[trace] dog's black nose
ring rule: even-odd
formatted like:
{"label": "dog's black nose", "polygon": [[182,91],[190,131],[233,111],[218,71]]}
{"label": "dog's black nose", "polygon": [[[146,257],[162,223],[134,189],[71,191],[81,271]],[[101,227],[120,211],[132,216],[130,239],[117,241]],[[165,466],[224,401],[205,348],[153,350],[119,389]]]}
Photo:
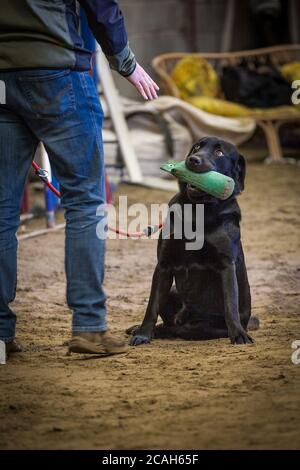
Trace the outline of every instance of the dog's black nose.
{"label": "dog's black nose", "polygon": [[200,173],[203,173],[212,170],[213,168],[212,164],[203,157],[202,157],[198,155],[190,155],[186,160],[186,164],[188,168],[192,171]]}

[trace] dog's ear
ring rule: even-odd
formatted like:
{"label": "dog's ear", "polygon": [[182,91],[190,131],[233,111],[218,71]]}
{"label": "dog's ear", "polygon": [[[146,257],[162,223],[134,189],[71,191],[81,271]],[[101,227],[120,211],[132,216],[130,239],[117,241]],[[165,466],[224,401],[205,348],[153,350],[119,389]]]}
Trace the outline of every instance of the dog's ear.
{"label": "dog's ear", "polygon": [[199,139],[199,140],[195,142],[188,153],[187,157],[188,157],[194,153],[195,151],[199,150],[201,145],[201,140],[203,139]]}
{"label": "dog's ear", "polygon": [[236,194],[240,194],[244,189],[244,185],[246,170],[246,162],[244,157],[240,154],[237,160],[235,170],[236,176],[235,174],[236,190]]}

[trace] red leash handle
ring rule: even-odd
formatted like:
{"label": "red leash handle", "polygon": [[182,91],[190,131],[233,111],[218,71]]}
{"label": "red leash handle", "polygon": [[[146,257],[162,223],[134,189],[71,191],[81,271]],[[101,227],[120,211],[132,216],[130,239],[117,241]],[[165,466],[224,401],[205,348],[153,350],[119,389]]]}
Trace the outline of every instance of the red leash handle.
{"label": "red leash handle", "polygon": [[120,229],[114,228],[108,226],[109,230],[110,230],[120,235],[122,235],[126,236],[130,238],[134,238],[149,237],[155,233],[162,228],[163,223],[158,225],[150,225],[145,228],[142,232],[127,232]]}
{"label": "red leash handle", "polygon": [[[129,232],[119,229],[108,226],[109,230],[110,230],[120,235],[123,235],[130,238],[136,238],[149,237],[161,229],[163,224],[162,223],[158,225],[151,225],[146,227],[146,229],[140,232]],[[59,198],[61,198],[61,194],[49,181],[48,176],[48,172],[40,167],[36,162],[32,161],[32,166],[34,169],[36,174],[53,193]]]}

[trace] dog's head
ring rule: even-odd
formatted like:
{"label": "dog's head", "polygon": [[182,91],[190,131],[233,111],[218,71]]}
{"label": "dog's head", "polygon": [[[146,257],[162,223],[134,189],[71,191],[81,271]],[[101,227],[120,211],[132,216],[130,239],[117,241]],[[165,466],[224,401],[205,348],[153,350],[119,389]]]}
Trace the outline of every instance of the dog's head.
{"label": "dog's head", "polygon": [[[202,173],[210,171],[216,171],[232,178],[235,182],[235,188],[233,197],[241,193],[244,188],[244,184],[246,165],[244,157],[240,155],[237,149],[233,144],[215,137],[206,137],[201,139],[194,144],[186,158],[186,165],[188,169],[197,173]],[[186,192],[188,198],[191,202],[204,203],[216,203],[218,200],[212,196],[186,183],[180,183],[180,190]]]}

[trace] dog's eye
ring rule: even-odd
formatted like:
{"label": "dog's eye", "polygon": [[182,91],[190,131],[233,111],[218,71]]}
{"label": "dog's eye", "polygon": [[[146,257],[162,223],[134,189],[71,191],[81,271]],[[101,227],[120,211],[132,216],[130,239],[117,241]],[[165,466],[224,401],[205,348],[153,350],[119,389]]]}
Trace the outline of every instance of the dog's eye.
{"label": "dog's eye", "polygon": [[193,149],[194,151],[198,151],[200,149],[200,145],[198,144],[196,145],[195,145]]}
{"label": "dog's eye", "polygon": [[215,155],[218,157],[223,157],[224,156],[224,152],[223,154],[222,150],[218,149],[216,150],[215,151]]}

